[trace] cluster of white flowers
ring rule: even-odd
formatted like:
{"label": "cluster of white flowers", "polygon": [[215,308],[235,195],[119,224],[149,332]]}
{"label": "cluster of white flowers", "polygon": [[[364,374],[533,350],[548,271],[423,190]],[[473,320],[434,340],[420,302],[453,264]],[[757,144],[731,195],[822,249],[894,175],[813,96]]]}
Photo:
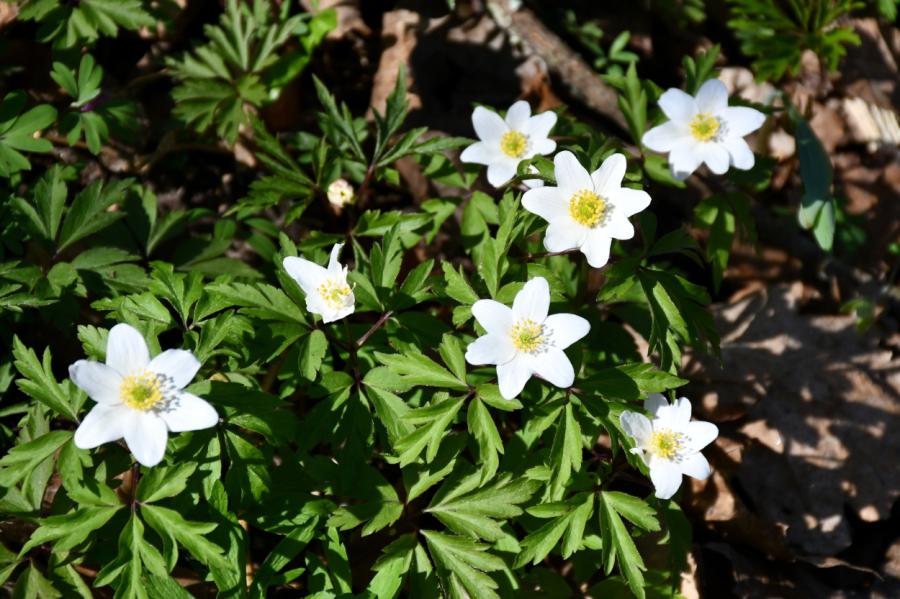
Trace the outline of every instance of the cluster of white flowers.
{"label": "cluster of white flowers", "polygon": [[[197,373],[201,363],[186,350],[166,350],[151,360],[145,340],[135,328],[120,323],[109,331],[106,364],[79,359],[69,370],[72,381],[98,403],[78,426],[74,440],[77,447],[87,449],[122,438],[139,463],[149,467],[158,464],[164,456],[169,433],[212,428],[219,420],[210,403],[184,390]],[[495,365],[500,392],[507,400],[517,397],[533,374],[562,389],[574,385],[575,371],[564,350],[590,333],[590,323],[580,316],[566,313],[550,314],[550,286],[544,277],[533,277],[516,295],[511,307],[487,298],[473,303],[472,314],[486,333],[468,345],[464,359],[472,365]],[[531,188],[523,195],[522,207],[548,221],[543,243],[549,252],[581,251],[593,268],[607,264],[613,239],[630,240],[636,231],[628,218],[647,208],[652,200],[645,191],[621,186],[628,166],[622,153],[613,154],[591,173],[567,150],[554,157],[556,186],[545,186],[539,181],[526,181]],[[724,84],[713,79],[702,86],[695,98],[673,88],[662,94],[659,104],[670,121],[647,132],[642,141],[650,149],[669,153],[673,174],[681,179],[689,175],[704,161],[714,173],[723,174],[730,165],[743,170],[753,167],[754,157],[743,137],[761,126],[765,115],[747,107],[729,107]],[[636,444],[630,451],[639,454],[647,467],[658,498],[668,499],[679,489],[683,473],[702,480],[710,474],[709,464],[700,452],[719,433],[713,424],[691,420],[691,403],[683,397],[670,406],[662,395],[650,395],[643,406],[653,419],[628,410],[619,417],[622,429]],[[532,116],[528,102],[515,102],[505,117],[479,106],[471,116],[479,141],[462,151],[461,160],[486,165],[488,182],[499,187],[514,177],[521,161],[555,152],[556,142],[548,137],[558,118],[551,111]],[[301,257],[285,257],[282,266],[305,292],[307,309],[329,324],[355,312],[355,296],[347,280],[348,270],[338,259],[343,244],[333,245],[327,268]],[[353,201],[353,189],[345,180],[336,180],[328,189],[329,200],[338,208]]]}

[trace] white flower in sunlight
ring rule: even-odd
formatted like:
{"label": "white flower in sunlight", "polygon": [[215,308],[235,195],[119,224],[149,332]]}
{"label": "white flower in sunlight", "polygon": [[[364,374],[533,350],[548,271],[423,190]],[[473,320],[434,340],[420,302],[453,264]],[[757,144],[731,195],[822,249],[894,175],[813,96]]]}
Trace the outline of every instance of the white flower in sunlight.
{"label": "white flower in sunlight", "polygon": [[165,350],[151,360],[146,342],[136,329],[126,324],[118,324],[109,331],[105,364],[81,359],[69,367],[69,377],[97,403],[81,422],[74,435],[74,444],[81,449],[89,449],[123,438],[138,463],[149,467],[158,464],[164,456],[169,431],[176,432],[192,431],[212,427],[219,421],[216,411],[207,401],[183,390],[197,373],[201,364],[191,352],[178,349]]}
{"label": "white flower in sunlight", "polygon": [[344,179],[340,178],[331,183],[327,190],[327,196],[330,203],[338,209],[353,202],[354,198],[354,190],[352,185]]}
{"label": "white flower in sunlight", "polygon": [[657,152],[668,153],[672,174],[679,179],[685,179],[705,162],[713,173],[722,175],[732,166],[741,170],[751,169],[754,164],[754,155],[743,137],[758,129],[765,120],[765,114],[752,108],[739,106],[728,107],[728,90],[718,78],[704,82],[695,98],[678,89],[672,88],[663,93],[659,100],[660,107],[670,120],[646,132],[642,139],[643,145]]}
{"label": "white flower in sunlight", "polygon": [[529,378],[534,374],[561,388],[573,385],[575,375],[573,367],[563,350],[586,335],[590,329],[588,321],[577,315],[561,313],[548,316],[550,297],[549,285],[543,277],[536,277],[527,282],[515,298],[512,308],[493,300],[479,300],[472,305],[472,314],[487,333],[468,345],[465,358],[472,365],[496,364],[500,392],[505,399],[513,399],[521,392]]}
{"label": "white flower in sunlight", "polygon": [[284,269],[300,286],[306,295],[306,307],[312,313],[321,315],[324,323],[335,321],[353,313],[355,308],[355,296],[347,281],[347,267],[340,264],[338,257],[343,244],[335,244],[331,251],[330,259],[327,269],[304,258],[286,257],[283,262]]}
{"label": "white flower in sunlight", "polygon": [[624,432],[634,439],[636,446],[629,451],[640,455],[648,467],[657,498],[670,499],[680,487],[683,474],[702,480],[709,476],[710,468],[706,458],[699,452],[718,437],[718,429],[713,423],[691,420],[691,402],[686,398],[681,398],[671,405],[662,395],[652,394],[645,400],[644,407],[652,415],[652,421],[642,414],[628,411],[621,414],[620,422]]}
{"label": "white flower in sunlight", "polygon": [[608,261],[612,239],[626,240],[634,237],[634,228],[627,218],[645,209],[652,199],[646,192],[620,186],[626,171],[626,160],[622,154],[614,154],[607,158],[595,172],[589,174],[570,151],[562,151],[554,157],[556,185],[532,189],[524,194],[522,205],[529,211],[545,219],[549,223],[544,239],[544,247],[551,252],[560,252],[579,248],[591,266],[597,268],[604,266]]}
{"label": "white flower in sunlight", "polygon": [[548,138],[548,134],[555,124],[557,117],[555,113],[548,111],[532,116],[530,105],[525,101],[518,101],[509,108],[505,119],[495,112],[480,106],[475,108],[472,115],[473,126],[480,141],[469,146],[460,154],[460,159],[464,162],[487,165],[487,180],[495,187],[499,187],[515,176],[519,163],[536,155],[548,155],[556,149],[556,142]]}

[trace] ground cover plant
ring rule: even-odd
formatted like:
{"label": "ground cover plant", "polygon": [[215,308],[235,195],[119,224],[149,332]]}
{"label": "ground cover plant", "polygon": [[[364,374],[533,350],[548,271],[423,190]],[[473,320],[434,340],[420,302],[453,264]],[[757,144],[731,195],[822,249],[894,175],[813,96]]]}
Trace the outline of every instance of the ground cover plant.
{"label": "ground cover plant", "polygon": [[[861,40],[848,18],[896,19],[896,2],[737,0],[645,3],[627,10],[653,16],[653,25],[636,35],[592,3],[444,2],[390,6],[284,1],[6,0],[0,7],[0,90],[0,586],[13,597],[651,597],[691,596],[684,573],[697,577],[698,543],[712,534],[700,513],[702,489],[720,489],[729,419],[708,408],[695,385],[697,360],[727,363],[722,351],[733,332],[716,320],[714,305],[734,289],[734,265],[763,234],[800,241],[803,259],[838,269],[822,288],[858,283],[849,265],[870,233],[846,210],[813,100]],[[877,270],[841,304],[861,331],[895,325],[897,267]],[[772,542],[762,553],[794,564],[800,555]],[[758,94],[737,93],[734,67],[744,68]],[[796,154],[778,156],[774,131],[790,138]],[[816,93],[794,93],[814,64]],[[687,26],[703,31],[702,41],[672,33]],[[502,37],[504,49],[476,32],[480,26]],[[895,240],[879,248],[880,259],[900,253]],[[805,552],[804,567],[835,567]],[[875,572],[846,554],[838,565]]]}

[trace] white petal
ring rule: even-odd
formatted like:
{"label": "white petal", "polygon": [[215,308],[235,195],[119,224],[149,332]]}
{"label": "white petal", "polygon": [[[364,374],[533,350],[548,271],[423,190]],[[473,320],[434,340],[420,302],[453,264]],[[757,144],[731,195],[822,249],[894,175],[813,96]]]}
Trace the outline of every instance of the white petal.
{"label": "white petal", "polygon": [[565,192],[556,187],[547,186],[530,190],[525,193],[522,200],[522,206],[527,210],[550,222],[567,215],[568,211],[568,199],[563,197]]}
{"label": "white petal", "polygon": [[219,422],[219,417],[213,406],[205,400],[190,393],[182,392],[167,405],[165,410],[159,412],[159,417],[163,420],[170,431],[175,432],[180,432],[200,430],[215,426]]}
{"label": "white petal", "polygon": [[494,142],[499,140],[509,129],[505,121],[496,113],[484,107],[480,106],[475,108],[472,115],[472,123],[477,135],[481,141]]}
{"label": "white petal", "polygon": [[705,143],[700,145],[702,157],[704,161],[713,173],[719,175],[724,174],[728,169],[730,162],[730,157],[728,152],[723,145],[716,143]]}
{"label": "white petal", "polygon": [[736,137],[743,137],[760,128],[765,121],[767,115],[757,110],[749,107],[739,106],[725,108],[721,116],[725,121],[727,127],[728,135]]}
{"label": "white petal", "polygon": [[622,187],[609,197],[616,207],[617,211],[629,217],[642,211],[650,205],[651,201],[651,197],[646,191]]}
{"label": "white petal", "polygon": [[562,388],[570,387],[573,383],[575,378],[575,374],[571,362],[564,352],[560,349],[552,348],[543,353],[530,358],[531,366],[531,370],[536,374],[553,385]]}
{"label": "white petal", "polygon": [[480,325],[490,334],[507,336],[513,324],[513,314],[512,309],[505,305],[494,300],[486,299],[475,301],[472,307],[472,313]]}
{"label": "white petal", "polygon": [[683,474],[701,480],[705,480],[711,472],[709,464],[706,458],[700,453],[695,453],[686,458],[678,464]]}
{"label": "white petal", "polygon": [[329,274],[340,276],[344,274],[343,268],[339,261],[339,254],[344,244],[340,243],[335,243],[331,251],[329,262],[327,270],[328,270]]}
{"label": "white petal", "polygon": [[745,140],[739,137],[735,137],[724,140],[723,144],[730,156],[731,164],[736,168],[742,170],[748,170],[754,167],[755,159],[754,154]]}
{"label": "white petal", "polygon": [[650,477],[655,489],[655,497],[662,499],[670,499],[677,491],[680,486],[682,479],[682,473],[675,465],[668,461],[662,460],[651,460],[650,473]]}
{"label": "white petal", "polygon": [[550,301],[550,292],[548,282],[542,277],[534,277],[525,284],[515,297],[512,308],[513,321],[516,322],[521,319],[530,319],[537,323],[543,323],[547,317]]}
{"label": "white petal", "polygon": [[683,180],[692,174],[700,165],[703,161],[703,156],[697,143],[692,140],[684,140],[673,148],[668,157],[672,172],[675,178]]}
{"label": "white petal", "polygon": [[682,124],[671,121],[653,128],[646,132],[642,138],[642,144],[653,151],[660,152],[668,152],[678,145],[679,142],[686,138],[689,134]]}
{"label": "white petal", "polygon": [[601,230],[595,230],[587,235],[580,249],[585,255],[590,266],[594,268],[600,268],[606,265],[609,258],[611,246],[611,238]]}
{"label": "white petal", "polygon": [[327,275],[327,270],[321,266],[303,258],[295,257],[286,257],[283,261],[283,265],[287,274],[296,281],[307,295],[311,295]]}
{"label": "white petal", "polygon": [[348,306],[346,305],[337,310],[329,307],[318,312],[322,317],[325,324],[339,320],[351,314],[355,311],[355,295],[351,292],[347,297]]}
{"label": "white petal", "polygon": [[[521,132],[529,137],[533,141],[543,140],[547,138],[550,132],[557,122],[557,114],[551,111],[547,111],[533,116],[522,126]],[[538,152],[543,154],[544,152]]]}
{"label": "white petal", "polygon": [[161,461],[165,453],[168,434],[166,425],[162,418],[151,412],[144,412],[132,410],[131,417],[125,420],[123,435],[129,449],[139,463],[147,467],[155,466]]}
{"label": "white petal", "polygon": [[591,178],[593,183],[593,190],[599,195],[604,198],[608,197],[620,188],[627,168],[625,156],[619,153],[610,156],[602,163],[600,167],[591,174]]}
{"label": "white petal", "polygon": [[502,396],[507,399],[513,399],[520,393],[531,376],[532,372],[526,359],[522,356],[519,356],[504,364],[497,366],[498,385]]}
{"label": "white petal", "polygon": [[550,252],[561,252],[581,247],[584,241],[587,229],[583,226],[575,222],[570,218],[563,218],[551,222],[547,228],[543,242],[546,249]]}
{"label": "white petal", "polygon": [[503,159],[496,160],[488,165],[487,174],[488,181],[493,187],[498,188],[514,177],[516,173],[518,161],[510,161]]}
{"label": "white petal", "polygon": [[557,186],[563,189],[567,193],[583,189],[593,189],[593,183],[589,173],[578,161],[574,154],[568,151],[562,151],[554,156],[555,176],[557,180]]}
{"label": "white petal", "polygon": [[460,159],[462,162],[486,165],[490,164],[495,159],[496,153],[492,150],[492,146],[480,141],[466,147],[460,155]]}
{"label": "white petal", "polygon": [[529,103],[523,100],[519,100],[512,105],[507,112],[505,120],[510,129],[522,132],[524,127],[531,116],[531,109]]}
{"label": "white petal", "polygon": [[703,83],[698,92],[695,100],[698,112],[718,115],[726,109],[728,104],[728,92],[726,86],[719,79],[711,79]]}
{"label": "white petal", "polygon": [[130,416],[130,409],[122,405],[101,405],[94,407],[84,418],[79,425],[74,436],[74,444],[81,449],[91,449],[108,442],[116,441],[124,436],[124,423]]}
{"label": "white petal", "polygon": [[666,421],[671,426],[675,426],[679,427],[688,424],[691,418],[691,402],[686,398],[677,398],[673,404],[659,407],[655,412],[656,418]]}
{"label": "white petal", "polygon": [[474,365],[478,365],[493,364],[498,365],[507,363],[515,357],[516,351],[511,339],[508,335],[502,335],[488,334],[478,338],[467,346],[465,358],[468,363]]}
{"label": "white petal", "polygon": [[83,360],[79,360],[69,366],[69,376],[72,381],[96,402],[109,405],[116,405],[121,403],[119,388],[123,377],[110,366],[98,362]]}
{"label": "white petal", "polygon": [[696,104],[694,98],[678,88],[671,88],[661,95],[658,102],[660,107],[668,118],[679,123],[685,123],[691,119],[697,112]]}
{"label": "white petal", "polygon": [[617,210],[611,215],[608,223],[603,227],[605,232],[613,239],[627,240],[633,238],[635,233],[634,227],[625,215],[621,212]]}
{"label": "white petal", "polygon": [[147,367],[150,370],[156,373],[164,375],[172,379],[177,388],[181,389],[188,385],[197,373],[201,365],[198,359],[189,351],[178,349],[172,349],[162,352],[151,360]]}
{"label": "white petal", "polygon": [[555,151],[557,143],[551,139],[544,138],[542,139],[532,140],[533,148],[532,146],[531,156],[536,155],[547,155],[552,153]]}
{"label": "white petal", "polygon": [[109,332],[107,346],[106,364],[114,369],[122,376],[127,376],[135,372],[144,370],[149,361],[149,352],[146,342],[140,332],[128,324],[121,323],[114,326]]}
{"label": "white petal", "polygon": [[718,435],[718,428],[712,423],[701,421],[693,421],[681,427],[681,431],[688,436],[690,440],[688,445],[692,450],[699,451],[714,441]]}
{"label": "white petal", "polygon": [[635,440],[635,444],[639,447],[644,446],[652,435],[652,427],[648,418],[642,414],[635,412],[627,411],[620,414],[620,423],[624,432]]}
{"label": "white petal", "polygon": [[590,323],[582,317],[574,314],[562,313],[549,315],[544,322],[546,328],[552,331],[552,337],[554,347],[561,350],[565,349],[588,334],[590,330]]}
{"label": "white petal", "polygon": [[663,394],[654,393],[648,395],[644,402],[644,409],[656,419],[658,416],[659,410],[668,407],[669,403]]}

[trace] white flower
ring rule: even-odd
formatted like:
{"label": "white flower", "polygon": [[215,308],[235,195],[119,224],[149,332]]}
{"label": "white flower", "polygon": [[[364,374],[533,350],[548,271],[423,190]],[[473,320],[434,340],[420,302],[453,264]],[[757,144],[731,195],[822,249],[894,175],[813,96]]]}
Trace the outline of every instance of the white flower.
{"label": "white flower", "polygon": [[556,142],[548,138],[548,134],[555,124],[557,117],[555,113],[548,111],[532,116],[530,106],[527,101],[518,101],[509,108],[505,119],[501,118],[497,113],[480,106],[475,108],[472,115],[473,126],[480,141],[469,146],[460,155],[460,161],[487,165],[487,180],[495,187],[499,187],[515,176],[519,163],[536,155],[548,155],[556,149]]}
{"label": "white flower", "polygon": [[636,447],[629,451],[641,455],[643,461],[648,466],[656,497],[663,499],[670,499],[680,487],[683,474],[702,480],[709,476],[710,468],[706,458],[699,452],[718,437],[718,429],[713,423],[699,421],[691,422],[691,404],[687,398],[680,398],[672,405],[660,394],[652,394],[645,400],[644,407],[653,417],[652,421],[642,414],[628,411],[620,414],[620,422],[624,431],[635,440]]}
{"label": "white flower", "polygon": [[544,247],[551,252],[560,252],[579,248],[591,266],[597,268],[604,266],[608,261],[612,239],[626,240],[634,237],[634,228],[627,218],[645,209],[652,199],[646,192],[620,186],[626,171],[626,160],[622,154],[614,154],[606,159],[597,170],[589,174],[570,151],[562,151],[554,157],[556,185],[528,190],[524,195],[522,205],[529,211],[545,219],[549,223],[544,239]]}
{"label": "white flower", "polygon": [[283,262],[284,269],[300,286],[306,295],[306,307],[312,313],[321,315],[325,323],[336,321],[354,312],[355,304],[355,297],[351,288],[347,283],[347,267],[340,264],[338,257],[343,244],[335,244],[331,250],[330,259],[327,269],[306,259],[295,257],[286,257]]}
{"label": "white flower", "polygon": [[344,179],[340,178],[331,183],[327,190],[327,196],[330,203],[338,209],[353,202],[354,196],[354,190],[352,185]]}
{"label": "white flower", "polygon": [[679,179],[685,179],[705,162],[712,172],[720,175],[725,173],[732,164],[736,169],[747,170],[754,166],[754,155],[743,137],[759,128],[766,118],[763,113],[752,108],[739,106],[728,107],[728,90],[718,78],[704,82],[695,98],[678,89],[672,88],[663,93],[659,100],[659,104],[669,121],[646,132],[642,139],[643,145],[657,152],[668,153],[672,174]]}
{"label": "white flower", "polygon": [[165,350],[151,360],[145,340],[136,329],[126,324],[118,324],[109,331],[105,364],[81,359],[69,367],[69,377],[97,403],[78,426],[74,436],[74,444],[81,449],[89,449],[123,438],[137,461],[148,468],[158,464],[164,456],[169,431],[180,432],[210,428],[218,422],[217,412],[207,401],[183,390],[197,373],[201,364],[191,352],[178,349]]}
{"label": "white flower", "polygon": [[496,364],[500,392],[505,399],[514,399],[521,391],[533,373],[562,389],[573,384],[575,375],[573,367],[563,350],[586,335],[590,329],[588,321],[577,315],[561,313],[548,316],[550,293],[547,281],[540,276],[528,281],[515,297],[512,308],[493,300],[479,300],[472,305],[472,313],[487,333],[468,345],[465,358],[472,365]]}

